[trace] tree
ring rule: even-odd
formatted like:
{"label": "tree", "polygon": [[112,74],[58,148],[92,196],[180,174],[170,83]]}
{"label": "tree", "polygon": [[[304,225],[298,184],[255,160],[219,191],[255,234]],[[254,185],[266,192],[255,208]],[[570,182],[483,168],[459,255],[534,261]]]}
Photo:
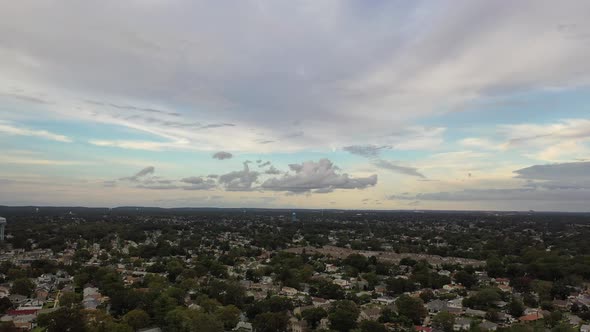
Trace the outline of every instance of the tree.
{"label": "tree", "polygon": [[453,331],[453,327],[455,320],[455,318],[453,314],[446,312],[440,312],[434,316],[433,319],[432,325],[436,328],[442,330],[446,332],[450,332]]}
{"label": "tree", "polygon": [[123,316],[123,321],[125,322],[135,330],[149,326],[150,319],[149,315],[143,310],[139,309],[133,309]]}
{"label": "tree", "polygon": [[344,258],[343,264],[346,265],[350,266],[354,268],[359,272],[365,272],[368,264],[368,261],[366,257],[362,255],[358,254],[350,254],[345,260]]}
{"label": "tree", "polygon": [[313,308],[307,309],[302,311],[302,315],[303,319],[305,319],[312,329],[315,329],[320,321],[324,318],[327,317],[328,314],[325,309],[324,309],[320,307],[315,307]]}
{"label": "tree", "polygon": [[419,296],[425,303],[430,301],[436,297],[431,289],[427,289],[423,291],[422,291]]}
{"label": "tree", "polygon": [[361,331],[362,332],[387,332],[387,330],[384,325],[378,322],[368,320],[364,320],[360,322],[359,327]]}
{"label": "tree", "polygon": [[525,308],[522,302],[514,298],[509,303],[508,311],[511,315],[515,317],[519,317],[523,315]]}
{"label": "tree", "polygon": [[29,279],[27,278],[19,278],[14,281],[11,289],[11,293],[16,294],[22,295],[27,297],[31,295],[35,287],[34,283]]}
{"label": "tree", "polygon": [[39,315],[37,319],[38,324],[46,329],[46,332],[62,332],[66,331],[71,332],[85,332],[85,327],[83,317],[80,311],[74,308],[63,307],[51,313]]}
{"label": "tree", "polygon": [[341,300],[335,302],[330,310],[328,317],[330,321],[330,325],[332,329],[343,332],[347,332],[356,327],[356,322],[358,317],[360,313],[359,309],[355,303],[349,300]]}
{"label": "tree", "polygon": [[486,288],[481,290],[474,295],[464,300],[463,304],[468,307],[473,308],[484,310],[494,307],[494,302],[501,300],[501,297],[498,289],[492,288]]}
{"label": "tree", "polygon": [[416,289],[416,285],[410,280],[399,278],[392,277],[392,278],[387,279],[386,282],[387,291],[397,295],[397,294],[401,294],[405,292],[412,291]]}
{"label": "tree", "polygon": [[9,322],[0,322],[0,332],[19,332],[23,331],[21,329],[16,327],[12,321],[7,321]]}
{"label": "tree", "polygon": [[168,313],[173,310],[176,306],[176,300],[166,295],[162,294],[156,298],[151,307],[151,310],[153,310],[153,316],[158,324],[163,324]]}
{"label": "tree", "polygon": [[59,298],[59,305],[63,307],[73,307],[81,303],[81,295],[73,292],[62,292]]}
{"label": "tree", "polygon": [[13,305],[11,301],[10,301],[8,297],[2,297],[4,298],[0,298],[0,314],[3,314],[8,310],[13,307]]}
{"label": "tree", "polygon": [[473,286],[477,284],[477,279],[474,275],[469,273],[465,271],[460,271],[455,274],[455,280],[467,288],[471,288]]}
{"label": "tree", "polygon": [[193,310],[189,310],[191,313],[191,325],[192,327],[191,332],[223,332],[223,322],[218,321],[214,315],[199,312]]}
{"label": "tree", "polygon": [[224,327],[226,330],[230,330],[234,328],[238,324],[241,312],[237,307],[233,305],[229,305],[221,308],[217,311],[216,316],[219,321],[223,322]]}
{"label": "tree", "polygon": [[487,320],[495,322],[499,320],[499,314],[497,310],[492,308],[493,309],[490,309],[486,312],[485,317]]}
{"label": "tree", "polygon": [[396,302],[398,309],[399,315],[404,316],[408,318],[414,322],[414,324],[420,324],[424,318],[428,314],[426,310],[421,299],[417,298],[413,298],[407,295],[401,295]]}
{"label": "tree", "polygon": [[392,323],[397,321],[399,317],[394,311],[387,307],[385,307],[381,312],[381,314],[378,320],[379,322],[384,323]]}
{"label": "tree", "polygon": [[232,304],[238,307],[242,307],[244,303],[245,295],[245,290],[238,282],[232,281],[228,281],[214,280],[209,284],[208,295],[212,298],[217,300],[224,305]]}
{"label": "tree", "polygon": [[566,323],[560,323],[551,329],[551,332],[576,332],[577,330],[568,324]]}
{"label": "tree", "polygon": [[319,297],[330,299],[344,299],[345,295],[344,290],[340,286],[322,279],[319,283],[317,291],[315,295]]}
{"label": "tree", "polygon": [[500,277],[504,275],[505,271],[505,270],[504,266],[501,260],[496,257],[495,257],[488,259],[486,263],[486,269],[490,277]]}
{"label": "tree", "polygon": [[287,331],[289,319],[285,312],[265,312],[257,315],[253,321],[253,326],[256,332],[283,332]]}

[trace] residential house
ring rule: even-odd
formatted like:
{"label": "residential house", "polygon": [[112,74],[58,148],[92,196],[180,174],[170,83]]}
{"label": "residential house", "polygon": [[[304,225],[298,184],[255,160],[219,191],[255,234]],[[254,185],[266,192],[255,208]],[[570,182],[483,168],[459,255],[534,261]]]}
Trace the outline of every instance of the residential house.
{"label": "residential house", "polygon": [[377,321],[381,315],[381,308],[377,307],[372,307],[361,310],[359,317],[359,321],[366,320]]}
{"label": "residential house", "polygon": [[533,313],[523,316],[520,317],[519,320],[520,321],[524,323],[529,322],[533,322],[538,320],[543,319],[543,314],[539,312],[535,312],[537,313]]}
{"label": "residential house", "polygon": [[426,303],[426,307],[430,314],[435,314],[444,310],[447,306],[447,302],[437,299],[436,299]]}
{"label": "residential house", "polygon": [[483,322],[479,324],[480,329],[484,331],[496,331],[498,327],[498,324],[488,321],[483,321]]}
{"label": "residential house", "polygon": [[460,317],[455,320],[453,327],[453,331],[469,330],[471,323],[471,319],[463,317]]}
{"label": "residential house", "polygon": [[581,324],[582,323],[582,319],[578,316],[571,314],[567,313],[565,318],[566,318],[569,323],[573,326],[577,326]]}
{"label": "residential house", "polygon": [[241,332],[251,332],[253,331],[253,327],[251,323],[240,321],[232,331]]}
{"label": "residential house", "polygon": [[468,307],[465,311],[465,315],[475,317],[483,318],[486,316],[486,312],[482,310],[477,310],[469,308]]}
{"label": "residential house", "polygon": [[291,332],[305,332],[309,331],[309,330],[307,326],[307,322],[304,320],[299,320],[295,317],[291,317],[289,321],[289,327]]}
{"label": "residential house", "polygon": [[298,290],[294,288],[290,287],[282,287],[281,292],[279,292],[283,295],[288,296],[295,296],[298,294]]}

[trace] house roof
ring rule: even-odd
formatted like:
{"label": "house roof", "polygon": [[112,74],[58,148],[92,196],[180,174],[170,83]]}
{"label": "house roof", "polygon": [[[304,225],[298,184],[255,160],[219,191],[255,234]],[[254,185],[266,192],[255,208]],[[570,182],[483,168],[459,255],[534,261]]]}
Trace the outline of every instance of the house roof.
{"label": "house roof", "polygon": [[543,318],[543,315],[539,313],[528,314],[530,315],[521,316],[519,319],[521,321],[535,321]]}
{"label": "house roof", "polygon": [[18,309],[16,310],[8,310],[7,314],[11,316],[28,315],[32,315],[36,314],[39,310],[40,309]]}

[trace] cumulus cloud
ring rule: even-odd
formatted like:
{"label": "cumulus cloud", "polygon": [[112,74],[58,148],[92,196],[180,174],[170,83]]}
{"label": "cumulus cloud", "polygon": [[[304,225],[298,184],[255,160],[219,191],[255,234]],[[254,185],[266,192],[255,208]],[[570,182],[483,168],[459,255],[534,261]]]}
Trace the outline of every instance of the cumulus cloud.
{"label": "cumulus cloud", "polygon": [[259,173],[254,171],[250,171],[248,164],[250,162],[243,162],[243,170],[239,171],[234,171],[226,174],[220,175],[218,180],[220,184],[222,184],[226,190],[231,191],[248,191],[252,190],[252,185],[258,180]]}
{"label": "cumulus cloud", "polygon": [[228,152],[221,151],[219,152],[215,152],[217,153],[213,154],[213,158],[216,159],[221,160],[230,159],[234,156],[232,154]]}
{"label": "cumulus cloud", "polygon": [[378,159],[373,161],[373,165],[377,167],[395,172],[406,175],[414,176],[422,178],[426,177],[415,168],[411,167],[397,165],[389,161],[381,159]]}
{"label": "cumulus cloud", "polygon": [[340,173],[340,169],[327,159],[320,159],[318,162],[312,161],[303,162],[302,164],[293,164],[289,165],[290,169],[293,173],[288,173],[281,177],[268,179],[262,183],[261,188],[267,190],[284,191],[296,193],[301,193],[313,191],[316,192],[328,192],[337,189],[364,189],[377,184],[377,174],[366,177],[354,178],[345,173]]}
{"label": "cumulus cloud", "polygon": [[276,175],[281,174],[281,171],[276,168],[273,166],[272,166],[263,172],[265,173],[263,174],[272,175]]}

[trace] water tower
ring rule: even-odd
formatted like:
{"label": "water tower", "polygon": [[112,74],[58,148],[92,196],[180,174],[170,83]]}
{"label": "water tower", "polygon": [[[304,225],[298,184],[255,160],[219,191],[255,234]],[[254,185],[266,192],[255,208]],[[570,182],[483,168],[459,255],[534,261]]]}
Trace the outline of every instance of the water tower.
{"label": "water tower", "polygon": [[6,219],[2,217],[0,217],[0,241],[4,241],[5,235],[5,227],[7,223]]}

